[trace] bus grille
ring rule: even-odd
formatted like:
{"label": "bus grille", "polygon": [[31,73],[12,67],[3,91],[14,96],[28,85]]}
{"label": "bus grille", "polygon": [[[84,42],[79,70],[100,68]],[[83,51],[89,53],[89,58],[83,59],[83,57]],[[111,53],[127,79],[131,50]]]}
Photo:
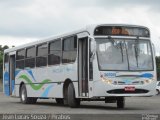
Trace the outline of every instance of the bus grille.
{"label": "bus grille", "polygon": [[135,81],[128,83],[127,83],[123,81],[116,81],[112,84],[117,85],[124,85],[128,84],[135,85],[141,85],[145,83],[142,81]]}
{"label": "bus grille", "polygon": [[112,94],[134,94],[141,93],[139,94],[144,93],[148,93],[149,91],[148,90],[140,89],[135,89],[135,91],[126,91],[123,89],[117,89],[113,90],[107,91],[107,93]]}

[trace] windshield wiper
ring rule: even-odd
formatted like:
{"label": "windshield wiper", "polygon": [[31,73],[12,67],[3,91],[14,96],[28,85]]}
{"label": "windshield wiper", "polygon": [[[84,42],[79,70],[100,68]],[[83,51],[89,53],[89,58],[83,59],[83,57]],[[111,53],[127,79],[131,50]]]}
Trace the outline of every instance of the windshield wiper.
{"label": "windshield wiper", "polygon": [[139,57],[138,53],[138,49],[139,37],[136,38],[138,39],[136,39],[134,48],[135,50],[135,54],[137,66],[138,68],[138,55]]}
{"label": "windshield wiper", "polygon": [[117,49],[121,49],[122,61],[123,63],[123,55],[122,42],[119,43],[120,46],[118,47],[117,43],[115,46],[116,41],[115,43],[115,40],[110,36],[108,36],[109,42],[110,40],[114,47],[116,47]]}
{"label": "windshield wiper", "polygon": [[122,63],[123,61],[123,54],[122,43],[120,43],[120,46],[122,58]]}

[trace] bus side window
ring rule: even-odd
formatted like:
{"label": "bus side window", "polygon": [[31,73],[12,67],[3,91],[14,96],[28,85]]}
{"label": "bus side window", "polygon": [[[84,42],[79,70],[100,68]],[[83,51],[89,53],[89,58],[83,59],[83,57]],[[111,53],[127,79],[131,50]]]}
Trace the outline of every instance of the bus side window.
{"label": "bus side window", "polygon": [[22,50],[18,50],[16,56],[16,68],[20,69],[24,69],[24,65],[25,53],[25,49],[20,49]]}
{"label": "bus side window", "polygon": [[63,41],[63,52],[62,59],[62,63],[67,63],[74,62],[76,60],[77,54],[77,37],[76,36],[72,36],[72,37],[65,38]]}
{"label": "bus side window", "polygon": [[50,43],[49,44],[49,50],[48,61],[48,65],[53,65],[60,64],[61,56],[62,52],[61,51],[62,47],[61,49],[61,40],[60,39],[55,41],[54,41]]}
{"label": "bus side window", "polygon": [[36,54],[36,50],[35,46],[33,47],[27,48],[26,51],[26,56],[25,63],[25,67],[34,68],[35,66],[35,60]]}
{"label": "bus side window", "polygon": [[48,44],[46,43],[44,44],[38,45],[37,48],[37,52],[36,63],[36,67],[47,66],[47,62],[48,50]]}

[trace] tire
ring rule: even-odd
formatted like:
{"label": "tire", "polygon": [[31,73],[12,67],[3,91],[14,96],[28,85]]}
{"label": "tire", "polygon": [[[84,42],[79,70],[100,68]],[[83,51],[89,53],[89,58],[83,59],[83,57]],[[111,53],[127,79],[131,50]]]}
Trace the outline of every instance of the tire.
{"label": "tire", "polygon": [[68,104],[71,108],[75,108],[80,106],[80,99],[75,98],[75,92],[74,87],[72,83],[70,83],[68,87]]}
{"label": "tire", "polygon": [[156,95],[158,95],[160,93],[158,89],[156,89]]}
{"label": "tire", "polygon": [[125,98],[123,97],[118,97],[117,100],[117,108],[124,108],[125,106]]}
{"label": "tire", "polygon": [[37,102],[37,98],[33,97],[27,97],[27,92],[25,84],[24,83],[21,87],[20,92],[20,101],[24,104],[33,104]]}
{"label": "tire", "polygon": [[32,97],[28,98],[32,100],[31,101],[29,104],[35,104],[37,102],[37,98],[35,97]]}
{"label": "tire", "polygon": [[57,103],[58,104],[64,104],[64,102],[63,98],[57,98],[55,99]]}

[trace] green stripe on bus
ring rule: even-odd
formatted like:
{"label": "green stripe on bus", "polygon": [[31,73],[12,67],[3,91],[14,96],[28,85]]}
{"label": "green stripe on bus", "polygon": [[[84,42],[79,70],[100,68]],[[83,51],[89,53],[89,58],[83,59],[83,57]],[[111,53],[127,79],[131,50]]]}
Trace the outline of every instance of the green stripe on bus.
{"label": "green stripe on bus", "polygon": [[51,80],[47,79],[44,80],[40,83],[36,85],[33,83],[32,82],[26,75],[22,75],[18,78],[24,79],[27,83],[29,83],[30,86],[35,90],[40,90],[38,89],[42,88],[43,85],[49,82],[51,82]]}

